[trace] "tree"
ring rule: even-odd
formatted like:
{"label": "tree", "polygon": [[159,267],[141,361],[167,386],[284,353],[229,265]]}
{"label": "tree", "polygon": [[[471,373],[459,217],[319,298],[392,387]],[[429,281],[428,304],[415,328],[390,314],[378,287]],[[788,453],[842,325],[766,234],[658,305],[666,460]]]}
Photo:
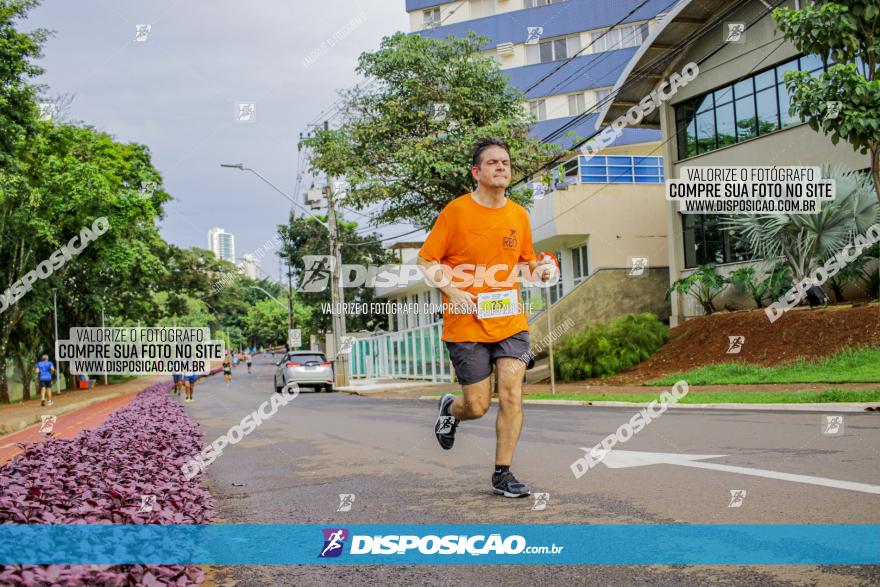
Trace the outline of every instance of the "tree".
{"label": "tree", "polygon": [[[308,255],[328,255],[330,250],[328,231],[313,218],[292,218],[287,226],[282,225],[278,227],[283,242],[280,253],[287,259],[289,266],[293,268],[294,283],[302,284],[305,267],[304,257]],[[382,246],[377,234],[365,235],[357,234],[357,223],[340,221],[337,224],[341,247],[342,264],[347,265],[381,266],[392,262],[390,255]],[[323,292],[297,292],[297,297],[310,311],[305,323],[312,334],[327,332],[331,324],[331,314],[323,311],[321,305],[329,301],[329,283]],[[348,315],[346,319],[346,330],[374,330],[379,327],[387,328],[387,315]],[[373,287],[354,287],[345,289],[345,302],[369,303],[375,300]],[[326,217],[319,217],[322,222]]]}
{"label": "tree", "polygon": [[807,4],[799,10],[780,8],[774,9],[773,16],[785,38],[804,54],[820,54],[826,61],[831,57],[836,63],[818,77],[805,72],[788,72],[785,76],[785,83],[792,95],[792,112],[806,119],[811,128],[830,135],[834,145],[841,139],[847,141],[860,153],[870,153],[872,178],[876,197],[880,201],[880,74],[880,3],[876,0],[848,0],[820,1]]}
{"label": "tree", "polygon": [[[479,53],[489,39],[472,34],[440,40],[400,33],[384,38],[378,51],[362,53],[356,70],[372,82],[342,93],[343,122],[338,129],[320,130],[301,141],[311,152],[310,169],[347,180],[346,203],[358,209],[370,208],[375,224],[406,221],[428,228],[447,202],[475,188],[470,173],[472,144],[482,136],[498,136],[510,143],[514,178],[528,176],[552,158],[554,147],[528,137],[533,118],[528,114],[521,92],[510,85],[495,60]],[[531,190],[513,191],[511,198],[523,205],[531,204]]]}
{"label": "tree", "polygon": [[836,187],[836,196],[834,200],[822,202],[822,210],[819,214],[741,215],[724,218],[721,223],[722,228],[743,242],[755,258],[770,260],[783,257],[790,268],[793,280],[799,281],[811,273],[818,265],[836,254],[858,234],[862,234],[873,224],[880,221],[880,205],[874,201],[870,179],[863,174],[840,167],[826,168],[822,171],[824,176],[834,180]]}

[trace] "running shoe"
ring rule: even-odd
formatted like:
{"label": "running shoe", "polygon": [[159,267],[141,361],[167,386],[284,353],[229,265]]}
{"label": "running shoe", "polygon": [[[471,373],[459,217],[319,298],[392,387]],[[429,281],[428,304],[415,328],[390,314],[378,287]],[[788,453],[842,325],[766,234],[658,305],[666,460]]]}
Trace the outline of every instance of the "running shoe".
{"label": "running shoe", "polygon": [[499,473],[493,473],[492,480],[492,487],[495,494],[511,498],[530,496],[530,490],[529,486],[518,481],[510,471],[507,470]]}
{"label": "running shoe", "polygon": [[451,415],[450,409],[455,397],[452,393],[442,396],[439,402],[439,415],[435,425],[435,434],[440,445],[443,449],[447,450],[451,449],[454,443],[454,438],[457,426],[459,421]]}
{"label": "running shoe", "polygon": [[44,407],[45,407],[46,403],[45,400],[41,400],[41,406]]}
{"label": "running shoe", "polygon": [[52,406],[53,404],[53,400],[48,400],[47,404],[48,406]]}

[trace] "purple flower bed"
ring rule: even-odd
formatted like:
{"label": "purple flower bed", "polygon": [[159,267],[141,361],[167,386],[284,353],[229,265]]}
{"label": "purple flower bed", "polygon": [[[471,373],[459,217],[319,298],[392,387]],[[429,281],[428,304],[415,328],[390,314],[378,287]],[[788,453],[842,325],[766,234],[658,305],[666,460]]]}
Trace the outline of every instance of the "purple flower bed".
{"label": "purple flower bed", "polygon": [[[115,412],[97,429],[83,431],[72,440],[50,439],[45,442],[23,444],[24,451],[0,469],[0,524],[203,524],[212,522],[215,501],[201,483],[201,474],[186,482],[180,467],[192,455],[200,452],[202,434],[197,424],[188,418],[182,405],[168,395],[172,383],[161,383],[145,389],[127,406]],[[29,565],[0,565],[0,585],[182,585],[199,584],[205,579],[199,567],[189,565],[117,565],[113,566]],[[156,495],[152,511],[140,513],[143,495]]]}

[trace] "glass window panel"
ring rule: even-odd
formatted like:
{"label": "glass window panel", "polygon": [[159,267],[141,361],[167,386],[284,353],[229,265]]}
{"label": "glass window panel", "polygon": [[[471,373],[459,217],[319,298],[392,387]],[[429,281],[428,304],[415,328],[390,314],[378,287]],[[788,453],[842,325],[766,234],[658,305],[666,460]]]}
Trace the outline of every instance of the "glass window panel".
{"label": "glass window panel", "polygon": [[755,76],[755,87],[757,91],[776,85],[775,70],[771,69]]}
{"label": "glass window panel", "polygon": [[734,144],[736,141],[736,128],[734,116],[734,110],[732,102],[716,108],[716,127],[717,143],[718,147]]}
{"label": "glass window panel", "polygon": [[559,60],[567,58],[566,43],[566,39],[558,39],[553,41],[554,49],[554,60]]}
{"label": "glass window panel", "polygon": [[735,84],[734,85],[734,97],[738,99],[747,96],[754,94],[754,82],[753,78],[748,78],[750,79],[743,80]]}
{"label": "glass window panel", "polygon": [[544,63],[553,61],[553,50],[552,41],[547,41],[539,43],[540,53],[540,62]]}
{"label": "glass window panel", "polygon": [[610,165],[625,165],[629,166],[632,165],[632,157],[628,156],[607,156],[607,163]]}
{"label": "glass window panel", "polygon": [[714,106],[713,98],[711,94],[704,97],[697,102],[696,112],[701,113],[705,112],[713,108]]}
{"label": "glass window panel", "polygon": [[607,183],[607,179],[605,175],[599,176],[594,176],[588,175],[582,177],[582,183]]}
{"label": "glass window panel", "polygon": [[581,44],[580,35],[574,35],[566,38],[567,50],[567,55],[572,56],[576,55],[581,49]]}
{"label": "glass window panel", "polygon": [[714,92],[714,99],[716,107],[720,105],[728,103],[733,100],[733,86],[729,86]]}
{"label": "glass window panel", "polygon": [[606,45],[605,38],[601,32],[592,32],[591,35],[591,42],[592,40],[591,48],[593,53],[603,52],[606,51]]}
{"label": "glass window panel", "polygon": [[758,127],[759,135],[765,134],[777,130],[779,126],[776,88],[771,88],[758,92],[756,96],[757,100],[757,107]]}
{"label": "glass window panel", "polygon": [[809,56],[804,56],[799,59],[800,67],[801,71],[814,72],[823,68],[822,58],[818,55],[807,55]]}
{"label": "glass window panel", "polygon": [[784,128],[801,123],[801,119],[796,115],[790,114],[789,111],[791,104],[791,99],[790,94],[787,88],[784,84],[779,84],[778,89],[779,105],[780,109],[781,127]]}
{"label": "glass window panel", "polygon": [[[581,172],[589,175],[604,175],[606,172],[606,168],[603,166],[589,165],[587,166],[581,166]],[[591,163],[595,162],[591,160]]]}
{"label": "glass window panel", "polygon": [[637,38],[638,32],[638,27],[630,26],[622,29],[621,32],[622,37],[621,48],[636,46],[640,44]]}
{"label": "glass window panel", "polygon": [[649,32],[650,32],[648,23],[644,23],[639,26],[639,44],[643,43],[649,36]]}
{"label": "glass window panel", "polygon": [[[595,156],[589,159],[589,163],[592,165],[605,165],[607,161],[605,156]],[[585,157],[581,156],[585,159],[587,158]]]}
{"label": "glass window panel", "polygon": [[662,176],[635,176],[635,183],[663,183]]}
{"label": "glass window panel", "polygon": [[657,166],[646,167],[648,166],[637,166],[633,168],[635,176],[656,176],[659,172]]}
{"label": "glass window panel", "polygon": [[798,63],[797,59],[781,64],[776,67],[777,77],[777,83],[782,84],[784,80],[784,73],[791,71],[798,71]]}
{"label": "glass window panel", "polygon": [[696,115],[697,141],[697,147],[700,154],[715,149],[715,130],[714,111],[710,110]]}
{"label": "glass window panel", "polygon": [[586,110],[585,103],[585,98],[584,94],[581,93],[577,94],[568,95],[569,113],[570,116],[574,116],[578,115],[582,113]]}
{"label": "glass window panel", "polygon": [[608,183],[633,183],[632,176],[616,176],[614,177],[610,177]]}
{"label": "glass window panel", "polygon": [[526,57],[528,65],[536,64],[541,62],[540,49],[540,44],[533,44],[531,45],[526,45]]}
{"label": "glass window panel", "polygon": [[737,141],[742,141],[757,136],[757,120],[755,114],[754,96],[749,96],[736,101],[736,113]]}
{"label": "glass window panel", "polygon": [[696,120],[695,118],[692,118],[685,130],[686,141],[684,157],[690,157],[697,154]]}

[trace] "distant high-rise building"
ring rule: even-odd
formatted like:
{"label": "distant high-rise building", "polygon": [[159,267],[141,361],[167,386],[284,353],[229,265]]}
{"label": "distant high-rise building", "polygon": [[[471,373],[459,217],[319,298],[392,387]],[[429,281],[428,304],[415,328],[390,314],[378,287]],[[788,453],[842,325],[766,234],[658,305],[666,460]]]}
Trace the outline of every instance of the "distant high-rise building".
{"label": "distant high-rise building", "polygon": [[252,254],[243,254],[240,265],[244,273],[247,277],[255,280],[259,278],[260,267],[260,263],[256,256]]}
{"label": "distant high-rise building", "polygon": [[223,228],[217,227],[211,227],[208,232],[208,247],[215,255],[219,259],[235,262],[235,254],[234,235],[226,232]]}

